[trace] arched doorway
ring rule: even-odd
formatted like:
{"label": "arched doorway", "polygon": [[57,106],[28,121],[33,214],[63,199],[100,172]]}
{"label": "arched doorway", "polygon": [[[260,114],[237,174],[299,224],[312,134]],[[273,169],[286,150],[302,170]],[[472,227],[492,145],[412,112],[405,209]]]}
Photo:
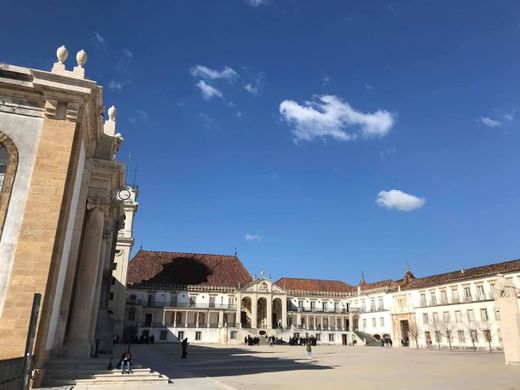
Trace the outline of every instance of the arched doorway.
{"label": "arched doorway", "polygon": [[353,331],[358,331],[359,329],[359,317],[358,315],[354,315],[353,318]]}
{"label": "arched doorway", "polygon": [[274,329],[278,329],[282,324],[282,318],[283,314],[282,309],[282,302],[280,298],[274,298],[272,306],[273,310],[272,315],[272,328]]}
{"label": "arched doorway", "polygon": [[240,323],[243,328],[250,328],[251,326],[252,312],[252,308],[251,299],[248,297],[244,297],[241,301],[241,314]]}
{"label": "arched doorway", "polygon": [[260,328],[267,328],[267,303],[266,299],[262,297],[258,299],[257,304],[257,327]]}

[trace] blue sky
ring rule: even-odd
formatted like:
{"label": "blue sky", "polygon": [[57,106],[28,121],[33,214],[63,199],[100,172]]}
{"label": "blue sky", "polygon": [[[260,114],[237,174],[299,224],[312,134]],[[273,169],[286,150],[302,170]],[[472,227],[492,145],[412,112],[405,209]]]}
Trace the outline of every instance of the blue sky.
{"label": "blue sky", "polygon": [[0,47],[0,62],[50,70],[59,44],[69,48],[68,68],[74,65],[75,52],[83,48],[88,53],[87,76],[105,86],[105,104],[118,106],[118,129],[126,139],[119,158],[126,161],[131,150],[130,182],[136,165],[141,197],[135,228],[136,248],[193,252],[233,254],[235,247],[250,273],[266,272],[278,276],[333,278],[356,284],[363,270],[368,281],[402,277],[408,265],[419,276],[520,257],[520,187],[518,174],[520,165],[520,3],[513,1],[290,1],[286,0],[172,1],[148,5],[142,2],[30,2],[4,0]]}

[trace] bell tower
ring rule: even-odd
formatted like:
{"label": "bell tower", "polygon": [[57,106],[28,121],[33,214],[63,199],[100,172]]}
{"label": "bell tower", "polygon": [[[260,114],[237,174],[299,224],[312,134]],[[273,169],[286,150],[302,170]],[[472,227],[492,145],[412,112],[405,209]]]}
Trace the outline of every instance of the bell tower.
{"label": "bell tower", "polygon": [[133,228],[134,217],[138,208],[137,196],[138,198],[138,186],[134,185],[133,187],[127,186],[119,191],[117,197],[123,202],[124,216],[124,222],[118,232],[115,254],[112,273],[112,283],[109,298],[109,309],[113,312],[114,326],[114,334],[118,335],[122,338],[124,321],[126,298],[126,288],[128,264],[134,243]]}

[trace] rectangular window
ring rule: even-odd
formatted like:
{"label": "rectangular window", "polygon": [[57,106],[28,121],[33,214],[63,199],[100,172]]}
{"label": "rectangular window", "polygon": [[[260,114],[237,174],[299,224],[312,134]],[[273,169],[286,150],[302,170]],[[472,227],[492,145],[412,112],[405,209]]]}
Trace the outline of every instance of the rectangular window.
{"label": "rectangular window", "polygon": [[422,306],[426,306],[426,297],[425,293],[421,293],[420,296],[420,305]]}
{"label": "rectangular window", "polygon": [[485,293],[484,286],[482,285],[478,285],[477,288],[478,299],[481,300],[485,300]]}
{"label": "rectangular window", "polygon": [[115,261],[112,266],[112,270],[117,270],[117,264]]}
{"label": "rectangular window", "polygon": [[215,306],[216,297],[214,296],[210,296],[209,299],[209,306],[210,308],[214,308]]}
{"label": "rectangular window", "polygon": [[450,322],[450,313],[448,312],[443,312],[443,320],[445,323]]}
{"label": "rectangular window", "polygon": [[178,334],[178,340],[181,341],[184,339],[184,331],[179,331]]}
{"label": "rectangular window", "polygon": [[433,292],[430,292],[431,305],[436,305],[437,303],[436,295],[435,291],[431,291]]}
{"label": "rectangular window", "polygon": [[452,289],[452,302],[454,303],[458,303],[459,301],[459,292],[457,288],[453,288],[455,289]]}
{"label": "rectangular window", "polygon": [[374,329],[377,325],[376,324],[376,318],[372,318],[372,326]]}
{"label": "rectangular window", "polygon": [[319,333],[317,333],[315,337],[316,337],[316,341],[319,342],[321,341],[321,334]]}
{"label": "rectangular window", "polygon": [[201,339],[201,331],[196,331],[195,336],[195,340],[196,340],[200,341]]}
{"label": "rectangular window", "polygon": [[384,317],[381,317],[380,320],[380,326],[383,327],[384,327]]}
{"label": "rectangular window", "polygon": [[494,299],[495,297],[495,284],[493,283],[494,284],[490,284],[490,298]]}
{"label": "rectangular window", "polygon": [[489,329],[485,329],[484,331],[483,329],[483,334],[485,339],[487,342],[491,342],[492,341],[492,337],[491,332]]}
{"label": "rectangular window", "polygon": [[334,335],[333,333],[329,333],[329,342],[334,342]]}
{"label": "rectangular window", "polygon": [[303,301],[301,300],[298,301],[298,306],[299,308],[303,308]]}
{"label": "rectangular window", "polygon": [[478,335],[477,330],[471,330],[470,333],[472,340],[475,340],[473,341],[478,342]]}
{"label": "rectangular window", "polygon": [[371,311],[375,311],[376,309],[375,299],[371,299],[370,305],[370,309]]}
{"label": "rectangular window", "polygon": [[464,299],[467,303],[468,302],[472,300],[471,290],[469,286],[465,287],[464,288]]}
{"label": "rectangular window", "polygon": [[435,331],[435,336],[436,342],[440,342],[442,340],[442,336],[440,331]]}
{"label": "rectangular window", "polygon": [[114,285],[115,285],[116,281],[116,278],[114,277],[112,277],[111,284]]}
{"label": "rectangular window", "polygon": [[497,310],[495,312],[495,318],[496,320],[500,320],[500,312],[501,311]]}
{"label": "rectangular window", "polygon": [[486,308],[481,308],[480,311],[481,320],[483,321],[487,321],[489,319],[488,315],[487,310]]}
{"label": "rectangular window", "polygon": [[311,310],[314,310],[315,308],[315,301],[310,301],[310,306]]}
{"label": "rectangular window", "polygon": [[196,296],[190,296],[189,298],[190,306],[195,306],[196,304]]}
{"label": "rectangular window", "polygon": [[293,338],[296,339],[300,338],[300,333],[296,332],[295,334],[294,332]]}
{"label": "rectangular window", "polygon": [[456,321],[457,323],[461,323],[462,321],[462,312],[460,311],[455,311],[455,315]]}
{"label": "rectangular window", "polygon": [[464,330],[459,330],[458,333],[458,339],[459,343],[465,343],[465,334]]}
{"label": "rectangular window", "polygon": [[441,302],[442,304],[446,304],[448,303],[448,299],[447,292],[446,290],[442,290],[441,293]]}
{"label": "rectangular window", "polygon": [[159,339],[165,341],[163,340],[167,340],[168,331],[166,330],[160,330]]}
{"label": "rectangular window", "polygon": [[237,338],[237,331],[231,331],[230,334],[230,339],[236,340]]}
{"label": "rectangular window", "polygon": [[468,309],[467,312],[468,319],[470,322],[474,322],[475,320],[475,315],[473,310],[472,309]]}
{"label": "rectangular window", "polygon": [[229,297],[228,299],[229,305],[235,305],[235,297]]}
{"label": "rectangular window", "polygon": [[366,319],[363,319],[363,329],[366,329],[367,322]]}
{"label": "rectangular window", "polygon": [[422,314],[423,324],[427,324],[429,323],[428,314],[429,313],[424,313]]}
{"label": "rectangular window", "polygon": [[112,301],[114,297],[114,293],[110,292],[109,295],[109,300]]}
{"label": "rectangular window", "polygon": [[383,299],[379,299],[378,302],[378,310],[382,311],[383,309],[384,311],[384,306]]}
{"label": "rectangular window", "polygon": [[434,323],[438,323],[439,321],[439,317],[437,312],[433,313],[433,321]]}

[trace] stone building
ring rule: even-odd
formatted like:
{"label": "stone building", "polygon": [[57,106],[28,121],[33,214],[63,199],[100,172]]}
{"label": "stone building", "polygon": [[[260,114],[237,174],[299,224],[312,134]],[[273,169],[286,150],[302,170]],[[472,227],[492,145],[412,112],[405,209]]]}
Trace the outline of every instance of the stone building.
{"label": "stone building", "polygon": [[116,109],[111,107],[104,121],[103,88],[85,76],[86,53],[82,50],[76,54],[77,65],[71,70],[66,69],[67,49],[62,46],[57,51],[57,61],[50,72],[4,64],[0,65],[0,174],[1,178],[0,211],[0,358],[21,357],[24,352],[34,293],[40,293],[42,298],[36,330],[35,352],[37,373],[50,357],[66,354],[87,357],[91,354],[95,338],[100,340],[100,347],[112,348],[105,338],[112,336],[108,299],[114,250],[118,231],[123,219],[123,204],[115,195],[124,186],[125,166],[114,159],[123,138],[116,131]]}
{"label": "stone building", "polygon": [[228,256],[147,251],[140,250],[129,264],[127,300],[125,319],[125,338],[137,337],[147,341],[152,334],[156,342],[172,342],[187,337],[194,343],[243,343],[244,337],[272,335],[288,341],[290,337],[316,337],[319,344],[354,345],[380,345],[382,340],[389,339],[398,347],[417,346],[421,348],[502,349],[500,314],[495,308],[494,287],[498,274],[504,274],[511,284],[520,286],[520,259],[453,272],[417,278],[409,271],[400,280],[387,280],[368,283],[363,278],[356,287],[340,281],[309,279],[283,278],[273,282],[262,273],[258,278],[252,278],[236,256]]}

